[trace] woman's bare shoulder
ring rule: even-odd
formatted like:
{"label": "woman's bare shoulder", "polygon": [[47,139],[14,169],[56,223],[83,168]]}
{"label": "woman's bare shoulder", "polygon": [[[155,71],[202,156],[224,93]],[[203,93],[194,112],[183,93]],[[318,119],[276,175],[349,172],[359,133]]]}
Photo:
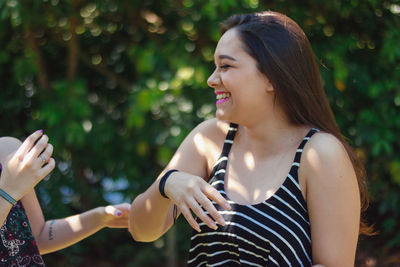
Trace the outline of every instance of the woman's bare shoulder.
{"label": "woman's bare shoulder", "polygon": [[314,158],[316,157],[325,162],[328,161],[334,161],[340,158],[346,156],[347,158],[347,153],[341,141],[336,137],[332,134],[320,131],[314,134],[309,140],[304,149],[305,160]]}
{"label": "woman's bare shoulder", "polygon": [[347,183],[351,180],[343,179],[343,175],[348,176],[353,176],[355,179],[355,172],[348,154],[342,142],[338,138],[331,134],[324,132],[318,132],[309,140],[304,149],[301,161],[301,171],[309,182],[317,183],[326,183],[326,185],[332,185],[336,183]]}
{"label": "woman's bare shoulder", "polygon": [[196,126],[182,142],[167,166],[166,169],[176,169],[202,177],[208,177],[211,169],[222,150],[224,138],[229,127],[228,123],[221,122],[215,119],[211,119],[203,122]]}
{"label": "woman's bare shoulder", "polygon": [[229,128],[229,123],[227,122],[220,121],[216,119],[210,119],[201,123],[194,128],[186,139],[181,145],[180,150],[182,154],[189,157],[189,155],[192,159],[197,157],[198,163],[203,161],[205,164],[205,168],[208,175],[212,167],[218,159],[222,150],[225,138]]}
{"label": "woman's bare shoulder", "polygon": [[224,121],[221,121],[215,118],[214,118],[202,122],[194,128],[193,133],[197,135],[201,135],[205,138],[208,138],[215,141],[222,138],[223,140],[229,128],[229,123]]}

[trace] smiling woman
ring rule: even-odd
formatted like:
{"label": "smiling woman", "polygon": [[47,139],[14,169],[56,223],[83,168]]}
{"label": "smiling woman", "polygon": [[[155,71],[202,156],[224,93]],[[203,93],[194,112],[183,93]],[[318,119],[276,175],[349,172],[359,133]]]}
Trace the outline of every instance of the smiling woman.
{"label": "smiling woman", "polygon": [[[215,50],[214,59],[216,67],[207,82],[216,94],[216,118],[201,123],[184,140],[166,168],[150,187],[132,202],[130,217],[130,232],[137,241],[153,241],[165,233],[172,225],[177,215],[181,212],[193,229],[189,253],[188,266],[318,266],[354,266],[356,248],[359,233],[368,233],[369,229],[360,222],[360,214],[367,206],[367,197],[362,166],[350,147],[344,140],[336,123],[323,88],[320,76],[311,47],[304,33],[296,23],[285,15],[274,12],[258,13],[232,16],[222,24],[222,35]],[[193,219],[192,212],[198,217]]]}
{"label": "smiling woman", "polygon": [[[241,120],[249,122],[249,118],[254,118],[256,124],[259,117],[268,114],[267,108],[273,104],[272,102],[265,104],[265,96],[273,96],[271,93],[264,95],[267,91],[271,92],[272,88],[266,76],[261,73],[257,68],[257,62],[244,50],[236,30],[232,30],[223,35],[217,45],[214,56],[216,65],[215,72],[208,78],[208,85],[214,89],[217,96],[217,110],[216,115],[219,120],[234,121],[242,125]],[[256,104],[261,109],[255,108]],[[230,118],[234,115],[236,119]],[[242,114],[244,117],[237,117]]]}

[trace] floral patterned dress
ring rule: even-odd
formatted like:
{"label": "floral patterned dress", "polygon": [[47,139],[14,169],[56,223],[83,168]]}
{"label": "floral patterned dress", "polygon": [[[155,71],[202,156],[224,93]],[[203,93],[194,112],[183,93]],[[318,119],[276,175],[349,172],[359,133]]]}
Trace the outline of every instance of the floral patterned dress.
{"label": "floral patterned dress", "polygon": [[[28,267],[45,266],[42,258],[40,254],[35,240],[25,211],[21,201],[19,201],[11,210],[6,220],[0,229],[0,267]],[[1,174],[1,167],[0,172]]]}

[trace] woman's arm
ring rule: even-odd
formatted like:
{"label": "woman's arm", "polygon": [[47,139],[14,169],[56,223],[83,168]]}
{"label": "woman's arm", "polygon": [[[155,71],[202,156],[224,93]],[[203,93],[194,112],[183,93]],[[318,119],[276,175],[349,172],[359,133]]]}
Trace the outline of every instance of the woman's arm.
{"label": "woman's arm", "polygon": [[98,207],[80,214],[65,218],[45,221],[43,214],[36,196],[35,192],[33,190],[23,198],[22,202],[25,208],[36,241],[41,254],[45,254],[53,252],[72,245],[93,234],[105,227],[116,228],[127,228],[130,206],[130,204],[126,203],[113,206],[102,207]]}
{"label": "woman's arm", "polygon": [[[196,127],[186,138],[182,143],[166,168],[149,188],[143,193],[136,197],[131,206],[129,229],[134,239],[138,241],[148,242],[156,240],[166,232],[171,226],[173,222],[173,205],[176,204],[179,210],[185,217],[191,226],[198,231],[200,230],[199,226],[194,219],[191,213],[191,210],[210,227],[215,229],[216,225],[215,221],[224,225],[224,220],[212,204],[210,199],[224,207],[229,208],[227,201],[212,187],[204,180],[208,177],[210,169],[210,157],[215,159],[211,160],[215,162],[218,156],[215,151],[221,152],[222,148],[218,144],[222,144],[226,133],[227,124],[222,125],[215,120],[209,120]],[[175,172],[170,175],[165,185],[165,192],[169,199],[162,197],[159,192],[159,181],[165,172],[172,169],[176,169],[180,172]],[[206,215],[200,206],[207,210],[213,219]]]}
{"label": "woman's arm", "polygon": [[305,148],[300,169],[300,179],[304,178],[306,181],[306,195],[311,227],[313,263],[317,264],[321,264],[327,267],[334,266],[354,266],[356,248],[359,234],[360,212],[360,198],[357,181],[354,169],[346,151],[341,143],[336,138],[329,134],[325,133],[317,133],[310,140]]}

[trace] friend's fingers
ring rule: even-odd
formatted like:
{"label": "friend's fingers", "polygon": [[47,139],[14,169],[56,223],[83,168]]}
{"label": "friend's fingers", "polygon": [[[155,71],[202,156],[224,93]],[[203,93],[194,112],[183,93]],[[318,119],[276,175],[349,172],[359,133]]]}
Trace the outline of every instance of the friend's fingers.
{"label": "friend's fingers", "polygon": [[52,158],[51,157],[46,165],[45,165],[37,171],[37,174],[39,179],[43,179],[45,177],[54,169],[55,165],[55,160]]}
{"label": "friend's fingers", "polygon": [[47,144],[46,148],[45,149],[42,153],[38,158],[40,166],[41,166],[47,163],[51,156],[53,152],[53,146],[51,144]]}
{"label": "friend's fingers", "polygon": [[19,157],[22,161],[23,159],[23,158],[31,149],[34,145],[36,141],[37,140],[43,135],[43,131],[41,130],[37,130],[39,131],[36,131],[26,138],[25,140],[18,149],[15,154],[15,156]]}
{"label": "friend's fingers", "polygon": [[181,212],[185,218],[187,222],[191,225],[192,228],[199,232],[201,232],[200,228],[198,224],[193,217],[191,212],[189,208],[185,205],[187,204],[182,204],[184,205],[180,205],[179,208]]}
{"label": "friend's fingers", "polygon": [[114,224],[110,227],[113,228],[127,228],[129,227],[129,223],[127,219],[123,221],[120,221],[113,223]]}
{"label": "friend's fingers", "polygon": [[26,162],[30,162],[36,159],[43,151],[46,147],[49,139],[47,135],[42,135],[35,145],[32,148],[28,153],[26,156]]}
{"label": "friend's fingers", "polygon": [[115,215],[119,216],[123,213],[114,207],[114,206],[109,205],[105,207],[105,213],[111,215]]}
{"label": "friend's fingers", "polygon": [[127,203],[122,203],[114,206],[122,211],[129,212],[130,210],[131,204]]}

